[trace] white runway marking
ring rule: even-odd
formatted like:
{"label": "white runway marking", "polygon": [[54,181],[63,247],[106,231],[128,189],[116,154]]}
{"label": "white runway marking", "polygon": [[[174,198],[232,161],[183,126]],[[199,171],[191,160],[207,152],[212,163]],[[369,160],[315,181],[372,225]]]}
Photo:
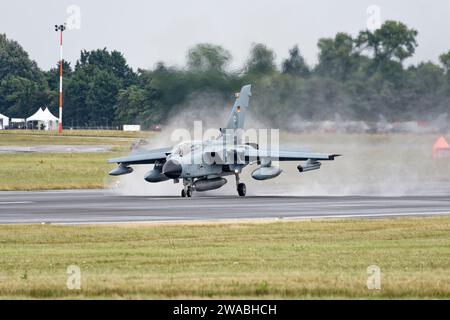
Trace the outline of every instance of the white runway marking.
{"label": "white runway marking", "polygon": [[2,201],[4,202],[0,202],[0,205],[18,204],[25,204],[34,203],[31,201]]}

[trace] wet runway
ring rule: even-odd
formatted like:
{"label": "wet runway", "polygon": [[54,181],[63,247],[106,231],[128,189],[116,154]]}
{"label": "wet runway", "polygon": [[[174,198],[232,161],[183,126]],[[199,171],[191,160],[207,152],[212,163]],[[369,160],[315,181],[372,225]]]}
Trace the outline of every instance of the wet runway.
{"label": "wet runway", "polygon": [[430,216],[450,214],[450,197],[439,195],[392,197],[349,196],[331,197],[295,197],[273,196],[249,197],[241,198],[237,196],[197,196],[192,198],[137,196],[122,196],[103,190],[80,190],[75,191],[11,192],[0,192],[0,224],[35,223],[60,223],[69,224],[92,223],[142,222],[201,221],[288,219],[341,218],[382,218],[408,216]]}

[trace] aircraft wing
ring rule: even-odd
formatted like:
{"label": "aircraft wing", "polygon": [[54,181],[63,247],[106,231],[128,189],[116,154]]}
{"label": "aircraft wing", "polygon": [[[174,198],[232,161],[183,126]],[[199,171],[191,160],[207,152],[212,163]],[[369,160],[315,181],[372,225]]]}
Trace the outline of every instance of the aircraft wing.
{"label": "aircraft wing", "polygon": [[163,162],[169,154],[171,154],[172,147],[165,148],[157,149],[150,150],[146,152],[127,156],[118,158],[109,159],[108,162],[111,163],[115,163],[127,165],[140,164],[153,164],[157,161]]}
{"label": "aircraft wing", "polygon": [[334,160],[334,158],[340,156],[339,154],[314,153],[302,151],[287,151],[289,150],[281,151],[283,150],[275,151],[266,150],[246,149],[246,159],[251,161],[269,158],[274,161],[303,161],[310,160],[317,161]]}

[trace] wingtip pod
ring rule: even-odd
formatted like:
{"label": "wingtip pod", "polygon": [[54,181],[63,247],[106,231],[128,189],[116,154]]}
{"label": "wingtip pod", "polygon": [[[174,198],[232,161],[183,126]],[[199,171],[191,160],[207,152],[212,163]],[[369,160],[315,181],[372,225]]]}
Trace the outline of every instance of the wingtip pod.
{"label": "wingtip pod", "polygon": [[331,154],[333,155],[329,155],[329,160],[334,160],[336,156],[337,157],[342,156],[341,154]]}
{"label": "wingtip pod", "polygon": [[316,170],[320,169],[321,165],[321,163],[316,161],[316,162],[307,161],[304,165],[298,165],[297,168],[300,173],[310,171]]}

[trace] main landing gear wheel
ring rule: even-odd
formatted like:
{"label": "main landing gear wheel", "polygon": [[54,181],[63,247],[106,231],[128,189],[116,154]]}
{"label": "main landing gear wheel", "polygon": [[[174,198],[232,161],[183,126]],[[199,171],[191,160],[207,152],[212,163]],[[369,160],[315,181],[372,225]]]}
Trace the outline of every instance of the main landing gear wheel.
{"label": "main landing gear wheel", "polygon": [[245,196],[246,194],[246,185],[243,183],[239,183],[237,187],[237,189],[239,196]]}
{"label": "main landing gear wheel", "polygon": [[192,193],[193,193],[192,187],[188,186],[187,188],[182,189],[181,193],[181,197],[192,197]]}

